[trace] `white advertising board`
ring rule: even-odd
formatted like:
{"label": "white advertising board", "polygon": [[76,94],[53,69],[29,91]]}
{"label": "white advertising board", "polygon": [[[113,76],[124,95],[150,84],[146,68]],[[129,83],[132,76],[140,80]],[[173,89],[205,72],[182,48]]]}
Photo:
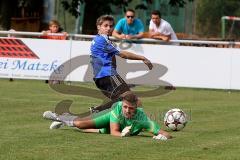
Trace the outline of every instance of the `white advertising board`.
{"label": "white advertising board", "polygon": [[[134,61],[118,59],[118,71],[121,76],[126,79],[128,83],[158,85],[164,82],[175,86],[184,87],[210,88],[223,89],[240,89],[240,76],[237,71],[240,67],[240,50],[233,48],[221,48],[199,47],[164,45],[148,44],[138,44],[132,43],[128,49],[128,50],[138,54],[143,55],[149,59],[154,63],[154,68],[149,72],[147,68],[141,61]],[[35,39],[24,38],[7,40],[2,36],[0,46],[0,77],[5,78],[38,79],[49,79],[50,75],[54,76],[54,79],[63,79],[70,81],[92,81],[92,72],[90,62],[90,49],[91,41],[59,40]]]}

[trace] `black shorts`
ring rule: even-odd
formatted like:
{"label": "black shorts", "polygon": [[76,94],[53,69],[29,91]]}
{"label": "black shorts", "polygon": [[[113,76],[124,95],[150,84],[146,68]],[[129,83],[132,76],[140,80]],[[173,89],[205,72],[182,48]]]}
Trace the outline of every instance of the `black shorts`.
{"label": "black shorts", "polygon": [[111,75],[113,76],[109,76],[101,78],[94,78],[94,81],[96,85],[101,91],[103,94],[112,100],[119,98],[119,96],[123,93],[127,91],[130,91],[130,89],[124,80],[118,75]]}

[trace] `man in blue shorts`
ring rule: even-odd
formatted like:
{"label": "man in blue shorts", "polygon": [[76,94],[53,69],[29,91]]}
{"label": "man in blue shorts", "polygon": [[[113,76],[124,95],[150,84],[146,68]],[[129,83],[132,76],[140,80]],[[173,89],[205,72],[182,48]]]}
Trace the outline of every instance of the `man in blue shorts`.
{"label": "man in blue shorts", "polygon": [[116,70],[116,55],[120,57],[125,59],[136,60],[142,60],[147,66],[151,70],[153,66],[149,60],[143,56],[134,54],[130,52],[126,51],[120,51],[116,46],[108,37],[112,34],[114,23],[114,18],[109,15],[103,15],[97,19],[96,26],[97,24],[98,33],[92,42],[90,50],[91,50],[91,63],[93,68],[94,76],[94,81],[96,85],[102,92],[106,96],[112,100],[112,101],[104,105],[96,107],[91,108],[92,111],[101,111],[111,107],[113,103],[117,101],[119,96],[123,93],[130,90],[128,86],[124,80],[119,76]]}
{"label": "man in blue shorts", "polygon": [[117,102],[113,104],[111,109],[98,113],[94,114],[90,119],[85,119],[65,113],[66,114],[59,115],[53,112],[49,111],[44,112],[43,117],[46,119],[53,120],[52,124],[50,125],[50,129],[57,129],[64,125],[71,127],[76,127],[80,129],[84,132],[89,132],[108,133],[114,136],[122,137],[138,135],[141,131],[148,131],[154,135],[153,139],[165,140],[170,139],[171,135],[167,132],[161,129],[159,125],[155,122],[150,120],[144,112],[143,109],[137,106],[138,99],[137,96],[130,92],[125,92],[121,97],[122,100]]}
{"label": "man in blue shorts", "polygon": [[144,26],[141,20],[137,18],[135,18],[135,11],[132,9],[128,9],[125,14],[125,18],[120,19],[116,25],[113,32],[113,36],[119,39],[138,39],[143,38],[144,30]]}

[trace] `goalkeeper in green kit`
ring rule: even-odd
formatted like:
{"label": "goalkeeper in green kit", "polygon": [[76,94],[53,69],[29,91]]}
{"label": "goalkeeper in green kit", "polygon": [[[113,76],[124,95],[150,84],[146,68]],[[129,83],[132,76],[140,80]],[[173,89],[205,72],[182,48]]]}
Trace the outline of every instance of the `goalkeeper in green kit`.
{"label": "goalkeeper in green kit", "polygon": [[50,129],[57,129],[65,125],[71,127],[76,127],[80,129],[84,132],[89,132],[108,133],[112,135],[121,137],[138,135],[140,132],[145,131],[151,132],[154,136],[153,139],[166,140],[171,138],[169,133],[161,129],[159,125],[155,122],[150,120],[144,112],[142,108],[138,107],[137,106],[138,99],[136,95],[129,91],[125,93],[121,96],[121,101],[114,103],[110,109],[91,115],[91,118],[82,118],[66,113],[59,115],[51,111],[44,112],[43,117],[46,119],[54,120],[50,126]]}

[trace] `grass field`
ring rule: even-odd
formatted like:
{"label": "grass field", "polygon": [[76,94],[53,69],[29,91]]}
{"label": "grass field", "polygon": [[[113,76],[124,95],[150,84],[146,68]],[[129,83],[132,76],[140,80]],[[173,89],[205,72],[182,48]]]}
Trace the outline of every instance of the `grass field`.
{"label": "grass field", "polygon": [[[46,84],[42,81],[18,80],[11,82],[5,79],[0,79],[0,160],[17,159],[21,160],[36,159],[49,159],[54,160],[71,159],[107,159],[111,160],[140,159],[167,159],[190,160],[194,159],[215,160],[238,160],[240,151],[240,127],[239,123],[240,111],[240,92],[235,91],[230,93],[228,91],[218,90],[190,89],[180,88],[167,94],[156,97],[142,99],[144,105],[144,109],[148,114],[162,125],[162,113],[175,106],[179,106],[187,113],[190,118],[189,122],[183,130],[179,132],[170,132],[175,137],[167,142],[153,140],[149,134],[145,133],[139,136],[123,138],[113,137],[109,135],[82,133],[74,129],[65,127],[58,130],[50,130],[48,129],[51,122],[43,119],[41,114],[46,110],[54,110],[54,106],[62,100],[70,99],[74,101],[71,111],[76,113],[87,109],[89,107],[101,103],[101,100],[93,98],[76,95],[66,95],[55,92]],[[135,89],[143,90],[147,88],[141,87]],[[95,85],[86,84],[91,87]]]}

